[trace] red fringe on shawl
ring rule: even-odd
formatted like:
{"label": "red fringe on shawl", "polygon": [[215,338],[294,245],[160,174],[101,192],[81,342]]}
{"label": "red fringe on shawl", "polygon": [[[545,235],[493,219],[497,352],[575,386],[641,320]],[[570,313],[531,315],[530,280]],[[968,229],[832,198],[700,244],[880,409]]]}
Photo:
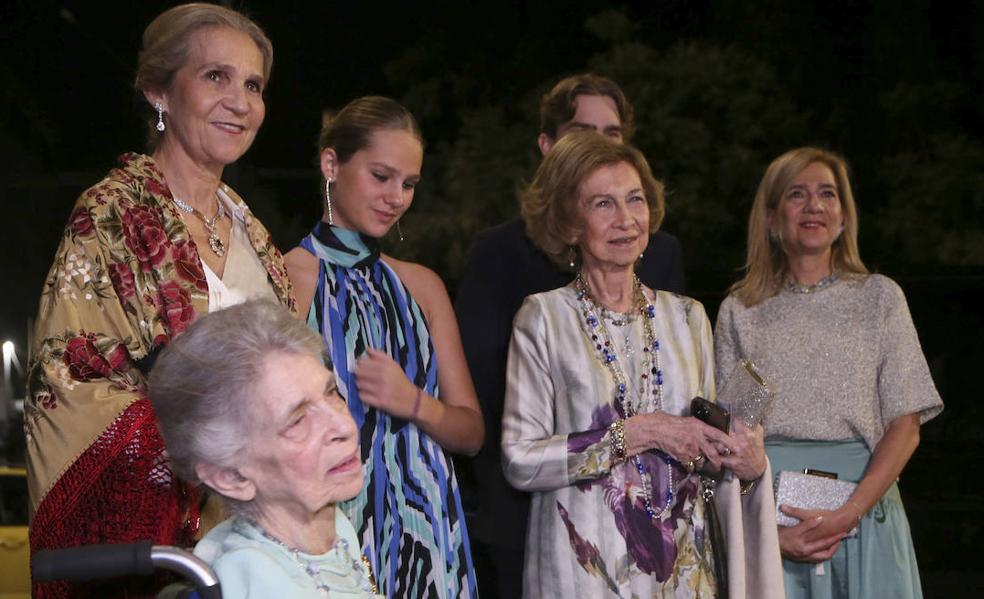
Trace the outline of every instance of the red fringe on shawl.
{"label": "red fringe on shawl", "polygon": [[[198,525],[197,493],[173,475],[164,453],[164,446],[150,402],[144,397],[130,405],[77,460],[57,482],[41,502],[30,527],[31,551],[104,543],[128,543],[149,539],[156,545],[192,546]],[[144,578],[120,578],[90,583],[34,583],[33,596],[39,599],[136,597],[154,597],[157,591],[171,580],[166,574]]]}

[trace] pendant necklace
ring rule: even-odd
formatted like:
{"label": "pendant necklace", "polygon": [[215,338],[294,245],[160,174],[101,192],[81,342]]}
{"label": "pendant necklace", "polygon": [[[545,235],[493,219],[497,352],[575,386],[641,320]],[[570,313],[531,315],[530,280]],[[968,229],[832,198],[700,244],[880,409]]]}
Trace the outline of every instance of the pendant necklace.
{"label": "pendant necklace", "polygon": [[225,245],[219,236],[217,230],[217,222],[224,213],[222,206],[221,201],[217,201],[217,209],[215,215],[209,220],[201,211],[180,199],[172,196],[173,201],[178,208],[187,214],[194,214],[204,225],[209,233],[208,242],[210,248],[215,255],[219,257],[224,256],[226,250]]}
{"label": "pendant necklace", "polygon": [[609,310],[603,306],[600,306],[600,313],[603,320],[615,327],[622,334],[624,343],[624,351],[627,358],[632,357],[635,353],[635,349],[631,343],[631,339],[633,331],[633,325],[639,315],[635,312],[621,313]]}
{"label": "pendant necklace", "polygon": [[[645,317],[643,325],[645,340],[642,349],[642,369],[638,390],[633,398],[628,397],[628,381],[617,354],[617,350],[605,325],[604,308],[594,299],[580,273],[573,284],[581,307],[586,332],[597,352],[597,358],[610,372],[615,383],[615,411],[621,411],[626,419],[638,414],[649,413],[662,410],[663,398],[663,378],[659,355],[660,343],[656,338],[654,305],[646,299],[639,277],[634,277],[634,293],[636,300],[636,313]],[[662,453],[662,459],[667,468],[666,491],[662,508],[658,512],[654,506],[651,475],[645,468],[638,453],[630,459],[642,482],[644,508],[651,520],[659,520],[670,511],[674,498],[672,458]]]}
{"label": "pendant necklace", "polygon": [[[243,525],[247,522],[268,540],[276,544],[287,552],[293,559],[312,580],[322,597],[329,597],[332,588],[322,575],[323,566],[316,560],[306,559],[300,550],[287,544],[270,534],[257,522],[250,519],[236,519],[235,526],[239,534],[247,535]],[[350,551],[349,542],[343,538],[337,538],[334,549],[338,549],[342,562],[350,568],[352,572],[342,575],[347,578],[365,593],[374,595],[378,594],[378,588],[374,579],[370,565],[365,555],[360,554],[360,560],[353,557]],[[331,572],[326,567],[325,572]]]}

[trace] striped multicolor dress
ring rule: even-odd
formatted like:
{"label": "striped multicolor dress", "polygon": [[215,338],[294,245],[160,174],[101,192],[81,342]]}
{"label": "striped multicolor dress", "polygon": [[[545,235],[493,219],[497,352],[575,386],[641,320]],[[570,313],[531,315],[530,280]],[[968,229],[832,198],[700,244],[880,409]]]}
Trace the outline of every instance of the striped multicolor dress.
{"label": "striped multicolor dress", "polygon": [[385,351],[400,364],[411,381],[430,395],[439,397],[436,358],[424,314],[396,273],[381,259],[374,239],[320,222],[300,245],[320,260],[319,279],[308,317],[309,326],[321,333],[332,360],[339,389],[359,427],[365,482],[360,494],[341,505],[358,532],[362,546],[378,579],[380,591],[388,597],[435,598],[476,597],[477,589],[459,490],[451,461],[440,446],[410,421],[395,418],[361,402],[354,374],[356,361],[370,347]]}

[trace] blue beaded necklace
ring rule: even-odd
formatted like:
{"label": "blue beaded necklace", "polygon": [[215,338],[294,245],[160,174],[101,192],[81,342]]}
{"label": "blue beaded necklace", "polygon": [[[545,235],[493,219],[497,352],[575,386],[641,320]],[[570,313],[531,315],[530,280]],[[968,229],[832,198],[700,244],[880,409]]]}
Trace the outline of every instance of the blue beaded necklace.
{"label": "blue beaded necklace", "polygon": [[[663,376],[659,355],[660,345],[655,332],[655,307],[645,297],[640,280],[635,275],[633,284],[637,310],[644,316],[643,328],[646,339],[643,348],[643,364],[637,401],[632,401],[628,396],[627,376],[621,366],[615,346],[602,317],[597,316],[605,310],[592,296],[580,273],[575,278],[574,287],[581,307],[586,333],[595,347],[599,361],[609,369],[615,383],[615,409],[621,408],[626,419],[638,414],[662,410],[663,396]],[[645,469],[638,453],[631,460],[642,481],[644,507],[651,520],[659,520],[670,511],[674,497],[672,459],[663,453],[662,458],[667,467],[667,490],[662,509],[656,511],[653,500],[651,476]]]}

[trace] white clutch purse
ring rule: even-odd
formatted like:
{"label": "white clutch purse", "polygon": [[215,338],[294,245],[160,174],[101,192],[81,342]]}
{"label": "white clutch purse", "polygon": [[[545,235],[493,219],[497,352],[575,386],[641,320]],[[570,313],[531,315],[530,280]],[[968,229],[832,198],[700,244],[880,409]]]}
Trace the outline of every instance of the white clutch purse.
{"label": "white clutch purse", "polygon": [[[776,475],[775,490],[777,513],[776,521],[779,526],[794,526],[801,521],[785,514],[778,509],[781,504],[804,509],[835,510],[844,505],[854,492],[858,484],[824,476],[794,471],[781,471]],[[853,529],[851,535],[857,532]]]}

